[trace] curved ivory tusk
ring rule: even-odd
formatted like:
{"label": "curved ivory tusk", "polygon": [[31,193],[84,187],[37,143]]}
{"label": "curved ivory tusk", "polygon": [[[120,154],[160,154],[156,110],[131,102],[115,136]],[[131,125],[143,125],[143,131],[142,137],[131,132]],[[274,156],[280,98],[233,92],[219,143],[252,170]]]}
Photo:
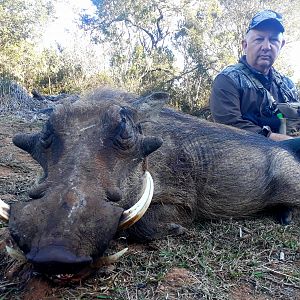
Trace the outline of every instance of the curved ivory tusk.
{"label": "curved ivory tusk", "polygon": [[0,219],[2,219],[7,222],[8,222],[9,218],[9,214],[10,206],[0,199]]}
{"label": "curved ivory tusk", "polygon": [[119,224],[119,229],[125,229],[131,226],[139,220],[144,215],[148,208],[151,202],[153,195],[154,189],[154,185],[153,180],[151,174],[147,171],[145,171],[143,182],[144,191],[143,194],[138,202],[129,209],[125,211],[124,211]]}
{"label": "curved ivory tusk", "polygon": [[114,263],[120,259],[120,257],[124,255],[128,250],[128,248],[124,248],[124,249],[114,254],[109,256],[105,256],[101,257],[96,261],[92,264],[92,268],[97,268],[97,269],[103,266],[109,265]]}

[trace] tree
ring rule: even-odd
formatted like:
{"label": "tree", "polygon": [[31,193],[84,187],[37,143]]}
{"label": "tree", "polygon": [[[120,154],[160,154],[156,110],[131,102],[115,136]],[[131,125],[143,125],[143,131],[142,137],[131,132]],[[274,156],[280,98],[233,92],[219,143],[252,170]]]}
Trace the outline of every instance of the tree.
{"label": "tree", "polygon": [[34,73],[29,73],[28,71],[34,72],[38,64],[35,44],[43,32],[43,28],[53,12],[53,1],[45,0],[2,0],[0,4],[0,76],[10,77],[25,85],[32,83],[32,80],[28,80],[28,78],[34,78]]}
{"label": "tree", "polygon": [[113,82],[106,73],[103,66],[103,56],[99,53],[100,51],[99,47],[94,47],[90,44],[88,39],[80,40],[74,35],[73,45],[69,44],[68,47],[65,47],[58,45],[49,49],[44,49],[41,54],[39,71],[35,79],[35,85],[41,92],[46,94],[61,93],[78,93],[98,86],[102,84],[108,84]]}
{"label": "tree", "polygon": [[97,42],[110,45],[110,65],[112,69],[112,76],[115,83],[134,92],[146,92],[154,88],[159,88],[164,81],[168,81],[175,75],[174,60],[174,56],[171,48],[171,44],[166,42],[170,39],[170,21],[167,17],[173,9],[173,5],[170,5],[169,1],[122,1],[93,1],[97,8],[97,15],[92,17],[90,16],[83,16],[84,27],[87,29],[96,28],[94,38]]}
{"label": "tree", "polygon": [[[114,82],[134,92],[148,92],[154,89],[165,89],[172,94],[171,100],[173,105],[187,111],[195,111],[202,107],[207,105],[212,81],[215,75],[227,65],[235,63],[242,54],[241,42],[245,33],[251,17],[258,11],[264,9],[271,9],[284,13],[287,32],[291,33],[288,39],[296,39],[300,33],[299,26],[294,25],[299,22],[300,2],[296,0],[292,0],[283,2],[278,0],[256,0],[252,1],[240,0],[233,1],[227,0],[204,0],[200,1],[186,0],[173,1],[169,0],[160,1],[154,0],[137,1],[105,0],[94,0],[93,2],[97,9],[96,15],[92,16],[84,15],[82,19],[85,28],[93,32],[95,41],[102,44],[110,44],[109,50],[111,72]],[[284,56],[277,64],[279,69],[283,70]]]}
{"label": "tree", "polygon": [[275,0],[255,0],[251,1],[241,0],[180,0],[176,1],[166,0],[143,0],[93,0],[96,10],[96,15],[82,15],[82,27],[90,34],[94,47],[86,39],[81,41],[74,34],[74,42],[67,46],[58,45],[49,49],[42,49],[39,40],[48,21],[54,18],[54,2],[49,0],[2,0],[0,4],[0,76],[7,76],[16,80],[28,89],[37,88],[46,93],[71,92],[78,92],[102,83],[108,83],[141,94],[156,90],[167,90],[171,95],[171,104],[185,111],[194,112],[207,105],[209,97],[211,84],[215,75],[227,65],[235,63],[242,54],[241,42],[251,17],[256,12],[262,9],[269,8],[283,13],[285,21],[287,45],[275,66],[280,70],[292,76],[291,67],[286,63],[290,43],[300,39],[300,2],[296,0],[283,1]]}

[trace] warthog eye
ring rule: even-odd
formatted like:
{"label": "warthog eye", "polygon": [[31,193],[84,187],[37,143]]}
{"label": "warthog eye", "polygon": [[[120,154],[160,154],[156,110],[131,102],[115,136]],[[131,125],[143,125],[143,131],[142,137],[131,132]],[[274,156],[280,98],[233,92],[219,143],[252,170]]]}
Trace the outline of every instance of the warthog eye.
{"label": "warthog eye", "polygon": [[41,139],[40,137],[40,142],[44,148],[47,148],[45,149],[49,148],[52,143],[52,134],[42,134]]}
{"label": "warthog eye", "polygon": [[127,125],[127,121],[125,117],[122,117],[122,119],[119,125],[119,134],[122,139],[128,139],[132,137],[133,135],[132,125],[131,125],[129,121]]}
{"label": "warthog eye", "polygon": [[136,130],[134,129],[137,129],[134,124],[132,117],[128,110],[126,108],[122,108],[120,112],[120,116],[121,118],[118,125],[116,129],[116,133],[114,139],[114,143],[117,147],[125,150],[130,148],[134,145],[136,140],[135,138]]}
{"label": "warthog eye", "polygon": [[52,143],[53,139],[53,130],[52,126],[48,123],[44,128],[41,133],[40,140],[41,145],[46,149],[49,148]]}

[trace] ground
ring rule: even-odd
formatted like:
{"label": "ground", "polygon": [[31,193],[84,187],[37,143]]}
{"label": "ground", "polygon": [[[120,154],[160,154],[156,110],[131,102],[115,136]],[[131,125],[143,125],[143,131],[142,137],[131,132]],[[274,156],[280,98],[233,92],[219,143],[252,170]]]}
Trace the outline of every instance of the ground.
{"label": "ground", "polygon": [[[297,212],[292,224],[284,227],[278,224],[270,216],[249,220],[238,220],[214,221],[196,224],[180,237],[170,237],[146,244],[131,244],[124,238],[120,238],[111,244],[111,249],[119,250],[125,247],[129,248],[126,255],[113,265],[105,267],[83,282],[68,286],[60,286],[32,271],[28,265],[20,265],[7,256],[5,249],[5,240],[9,235],[6,225],[0,222],[0,299],[158,299],[205,299],[254,300],[300,299],[300,241],[299,236],[300,222]],[[26,153],[12,145],[11,137],[18,132],[36,132],[44,121],[37,119],[26,121],[11,115],[0,116],[0,199],[9,203],[28,200],[27,192],[41,169]]]}

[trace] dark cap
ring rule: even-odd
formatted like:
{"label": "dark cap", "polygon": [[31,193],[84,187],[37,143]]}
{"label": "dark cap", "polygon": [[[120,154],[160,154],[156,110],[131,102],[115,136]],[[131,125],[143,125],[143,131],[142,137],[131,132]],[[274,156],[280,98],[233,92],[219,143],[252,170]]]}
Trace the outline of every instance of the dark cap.
{"label": "dark cap", "polygon": [[247,34],[250,30],[257,28],[263,28],[264,23],[265,24],[273,24],[271,25],[279,31],[277,32],[284,32],[284,29],[282,15],[274,11],[270,10],[264,10],[262,11],[257,13],[252,19],[247,30]]}

